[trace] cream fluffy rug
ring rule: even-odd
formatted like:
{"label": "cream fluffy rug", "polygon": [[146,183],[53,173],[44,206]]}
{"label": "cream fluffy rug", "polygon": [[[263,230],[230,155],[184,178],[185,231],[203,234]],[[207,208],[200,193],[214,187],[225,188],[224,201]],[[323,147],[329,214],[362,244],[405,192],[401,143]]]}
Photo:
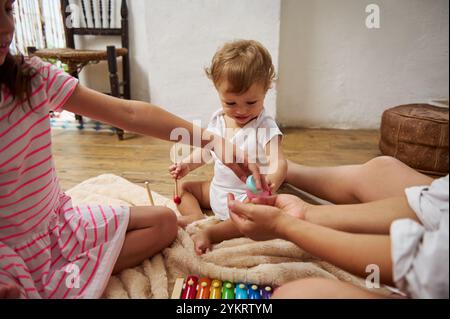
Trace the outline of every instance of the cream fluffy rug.
{"label": "cream fluffy rug", "polygon": [[[116,276],[112,276],[104,294],[104,298],[148,298],[165,299],[170,297],[176,278],[186,278],[190,274],[235,282],[245,282],[264,285],[278,286],[293,280],[309,277],[321,277],[345,281],[361,287],[365,287],[365,280],[354,276],[328,263],[315,258],[291,243],[281,240],[258,242],[243,238],[226,241],[214,246],[212,251],[200,257],[195,254],[193,242],[189,236],[200,228],[218,222],[213,216],[207,219],[191,225],[185,230],[179,229],[178,236],[175,242],[161,253],[148,260],[144,261],[140,266],[122,272]],[[102,175],[83,182],[66,193],[72,197],[74,205],[90,203],[127,205],[132,206],[144,206],[149,205],[149,200],[145,189],[115,175]],[[175,205],[171,200],[153,192],[155,205],[166,206],[178,213]],[[391,294],[386,288],[381,288],[374,291],[384,294]]]}

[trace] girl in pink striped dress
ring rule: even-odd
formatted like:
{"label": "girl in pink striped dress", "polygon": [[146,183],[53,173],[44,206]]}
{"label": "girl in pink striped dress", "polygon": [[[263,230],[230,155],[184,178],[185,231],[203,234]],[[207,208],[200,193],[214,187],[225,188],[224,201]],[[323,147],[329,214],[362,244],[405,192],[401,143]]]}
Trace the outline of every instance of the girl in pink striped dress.
{"label": "girl in pink striped dress", "polygon": [[[100,298],[111,274],[140,263],[167,246],[175,239],[177,231],[176,217],[170,209],[163,207],[121,207],[94,205],[74,207],[69,197],[63,193],[59,186],[51,150],[51,136],[49,112],[63,109],[108,123],[127,130],[169,140],[171,131],[175,128],[184,128],[193,133],[193,125],[155,106],[140,102],[115,99],[80,86],[76,79],[47,63],[35,58],[26,60],[13,57],[8,50],[14,34],[13,11],[13,0],[0,0],[0,297],[43,298]],[[255,165],[241,165],[236,171],[259,174]]]}

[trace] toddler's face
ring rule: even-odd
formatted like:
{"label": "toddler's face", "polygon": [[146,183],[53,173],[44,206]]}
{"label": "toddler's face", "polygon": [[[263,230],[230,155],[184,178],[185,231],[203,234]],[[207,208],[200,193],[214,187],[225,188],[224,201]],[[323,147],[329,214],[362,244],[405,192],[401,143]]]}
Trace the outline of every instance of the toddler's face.
{"label": "toddler's face", "polygon": [[238,94],[229,92],[229,85],[227,81],[223,81],[217,88],[225,115],[234,120],[238,126],[242,127],[259,116],[263,109],[266,92],[263,84],[257,83],[253,84],[245,93],[238,95]]}

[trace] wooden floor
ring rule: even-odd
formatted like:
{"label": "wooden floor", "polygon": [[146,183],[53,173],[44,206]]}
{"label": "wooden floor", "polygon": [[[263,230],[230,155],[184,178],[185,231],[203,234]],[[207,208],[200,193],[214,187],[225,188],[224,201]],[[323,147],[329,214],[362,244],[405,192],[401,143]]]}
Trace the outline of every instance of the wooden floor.
{"label": "wooden floor", "polygon": [[[137,184],[143,185],[146,180],[150,182],[153,190],[165,196],[171,197],[173,190],[173,180],[169,179],[168,168],[170,164],[169,151],[172,144],[149,137],[127,135],[126,141],[119,141],[115,135],[101,132],[86,132],[53,130],[53,149],[55,157],[56,166],[63,189],[67,190],[85,180],[102,174],[109,173],[121,176]],[[356,131],[297,129],[283,130],[285,134],[283,145],[287,159],[307,165],[316,166],[328,166],[363,163],[377,156],[381,155],[378,148],[379,131]],[[212,166],[208,165],[189,174],[188,180],[199,179],[209,179],[212,175]]]}

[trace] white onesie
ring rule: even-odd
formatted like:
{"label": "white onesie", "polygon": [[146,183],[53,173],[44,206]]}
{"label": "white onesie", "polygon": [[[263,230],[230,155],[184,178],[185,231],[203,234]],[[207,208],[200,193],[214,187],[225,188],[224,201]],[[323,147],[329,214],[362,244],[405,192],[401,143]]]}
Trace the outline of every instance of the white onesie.
{"label": "white onesie", "polygon": [[[213,152],[211,153],[215,163],[214,170],[214,176],[210,188],[210,203],[212,210],[217,217],[222,220],[227,220],[229,217],[229,211],[227,203],[228,192],[234,194],[236,200],[243,201],[246,199],[246,185],[235,175],[233,171],[223,164]],[[267,143],[272,140],[275,136],[283,136],[281,132],[273,118],[267,115],[264,108],[260,115],[241,129],[239,129],[230,141],[238,146],[241,150],[245,150],[250,154],[258,154],[258,159],[265,158],[263,154],[265,154],[264,149]],[[222,137],[226,137],[226,127],[223,110],[219,109],[213,116],[208,126],[207,130]]]}

